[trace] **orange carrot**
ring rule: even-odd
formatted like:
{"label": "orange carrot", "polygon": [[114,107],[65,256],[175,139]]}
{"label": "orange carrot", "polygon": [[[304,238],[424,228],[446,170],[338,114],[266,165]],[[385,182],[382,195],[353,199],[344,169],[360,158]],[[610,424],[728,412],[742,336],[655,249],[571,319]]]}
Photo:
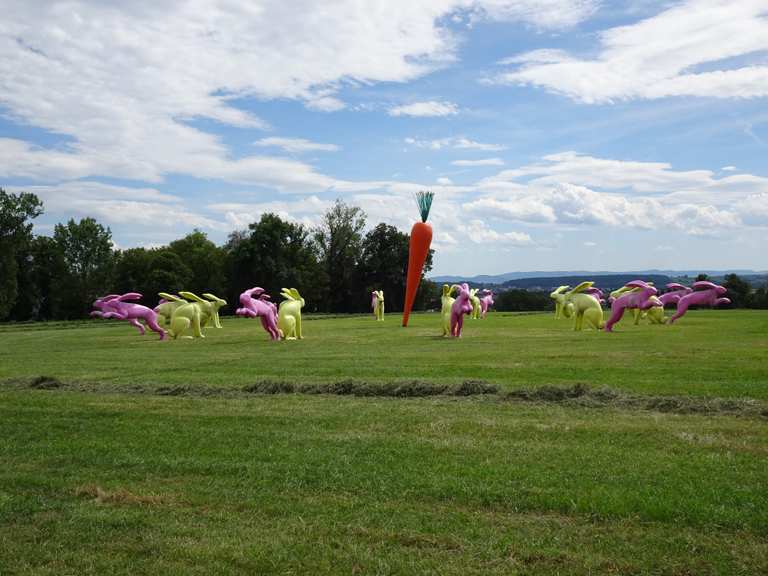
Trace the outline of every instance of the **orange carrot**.
{"label": "orange carrot", "polygon": [[432,238],[432,227],[426,223],[434,193],[430,192],[420,192],[415,196],[420,210],[422,221],[414,224],[411,231],[409,247],[409,257],[403,317],[402,326],[407,327],[410,314],[420,282],[424,264],[428,255]]}

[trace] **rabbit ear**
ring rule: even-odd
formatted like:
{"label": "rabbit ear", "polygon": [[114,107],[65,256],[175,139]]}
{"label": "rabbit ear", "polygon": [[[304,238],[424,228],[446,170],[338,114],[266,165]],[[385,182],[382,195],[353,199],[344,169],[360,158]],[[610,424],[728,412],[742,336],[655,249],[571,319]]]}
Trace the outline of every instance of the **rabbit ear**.
{"label": "rabbit ear", "polygon": [[218,297],[210,293],[205,293],[204,292],[203,297],[212,302],[219,305],[220,306],[224,306],[228,303],[225,300]]}
{"label": "rabbit ear", "polygon": [[138,300],[142,298],[142,296],[140,293],[130,292],[122,295],[118,297],[119,302],[120,301],[133,301]]}
{"label": "rabbit ear", "polygon": [[184,302],[184,300],[175,295],[163,292],[161,292],[157,295],[164,299],[170,302]]}
{"label": "rabbit ear", "polygon": [[715,289],[719,286],[709,281],[697,281],[692,284],[693,290]]}
{"label": "rabbit ear", "polygon": [[681,284],[672,282],[674,283],[667,283],[666,288],[673,290],[683,290],[687,288],[687,287]]}
{"label": "rabbit ear", "polygon": [[223,303],[222,305],[226,304],[226,301],[210,293],[205,293],[204,292],[203,297],[211,301],[218,303]]}
{"label": "rabbit ear", "polygon": [[574,288],[567,293],[570,294],[575,294],[583,291],[591,287],[594,283],[593,281],[586,281],[579,284]]}
{"label": "rabbit ear", "polygon": [[106,296],[98,298],[99,301],[106,302],[116,299],[120,297],[120,295],[115,294],[111,294]]}
{"label": "rabbit ear", "polygon": [[626,284],[625,287],[634,288],[645,288],[649,287],[649,284],[641,280],[635,280]]}
{"label": "rabbit ear", "polygon": [[291,288],[290,291],[295,300],[301,300],[301,296],[297,289],[295,288]]}
{"label": "rabbit ear", "polygon": [[206,301],[201,298],[193,293],[186,291],[181,291],[180,290],[179,295],[188,300],[193,301],[200,303],[206,303]]}
{"label": "rabbit ear", "polygon": [[281,292],[281,296],[287,300],[294,300],[294,298],[290,291],[291,290],[287,288],[283,288]]}

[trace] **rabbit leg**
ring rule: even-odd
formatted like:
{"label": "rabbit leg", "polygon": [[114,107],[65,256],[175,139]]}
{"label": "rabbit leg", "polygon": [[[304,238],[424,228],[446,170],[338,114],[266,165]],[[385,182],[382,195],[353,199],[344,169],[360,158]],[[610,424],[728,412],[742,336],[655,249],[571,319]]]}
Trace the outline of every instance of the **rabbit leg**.
{"label": "rabbit leg", "polygon": [[169,332],[172,336],[175,339],[183,335],[184,332],[189,329],[191,323],[190,319],[182,316],[179,316],[172,319],[170,328]]}
{"label": "rabbit leg", "polygon": [[688,308],[688,303],[682,298],[678,303],[676,312],[669,320],[669,324],[672,324],[686,313]]}
{"label": "rabbit leg", "polygon": [[194,315],[191,323],[194,337],[203,338],[205,337],[202,331],[201,318],[199,313]]}
{"label": "rabbit leg", "polygon": [[145,319],[150,329],[160,334],[160,340],[163,340],[165,337],[165,330],[161,326],[157,320],[156,316],[154,317],[150,315]]}
{"label": "rabbit leg", "polygon": [[129,324],[137,328],[142,336],[145,334],[145,329],[143,325],[137,320],[139,319],[131,318],[133,319],[129,319]]}
{"label": "rabbit leg", "polygon": [[301,313],[299,312],[296,316],[295,326],[295,330],[296,336],[299,339],[303,339],[302,328]]}

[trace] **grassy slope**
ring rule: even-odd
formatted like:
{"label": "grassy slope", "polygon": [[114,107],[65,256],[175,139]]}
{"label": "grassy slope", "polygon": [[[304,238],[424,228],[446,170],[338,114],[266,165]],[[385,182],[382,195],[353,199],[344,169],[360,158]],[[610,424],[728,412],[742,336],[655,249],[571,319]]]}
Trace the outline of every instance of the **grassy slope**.
{"label": "grassy slope", "polygon": [[752,574],[768,572],[768,424],[750,419],[671,415],[514,404],[484,400],[407,400],[288,396],[224,399],[175,398],[38,391],[0,391],[0,574],[228,574],[232,573],[529,574],[645,573],[662,574]]}
{"label": "grassy slope", "polygon": [[122,384],[243,386],[265,378],[298,382],[327,382],[350,378],[371,381],[421,379],[443,383],[455,383],[467,379],[482,379],[508,387],[584,383],[658,394],[691,394],[768,399],[768,313],[764,311],[692,311],[674,326],[632,326],[626,318],[613,334],[590,331],[574,334],[569,320],[555,321],[551,314],[519,315],[492,313],[486,321],[466,321],[465,336],[462,340],[441,339],[438,314],[414,315],[409,329],[401,329],[398,316],[388,315],[384,323],[377,323],[370,317],[305,320],[306,339],[301,342],[270,342],[256,320],[224,319],[224,330],[209,329],[205,341],[158,342],[154,334],[142,338],[126,323],[93,321],[89,324],[0,328],[0,379],[45,374],[68,380]]}

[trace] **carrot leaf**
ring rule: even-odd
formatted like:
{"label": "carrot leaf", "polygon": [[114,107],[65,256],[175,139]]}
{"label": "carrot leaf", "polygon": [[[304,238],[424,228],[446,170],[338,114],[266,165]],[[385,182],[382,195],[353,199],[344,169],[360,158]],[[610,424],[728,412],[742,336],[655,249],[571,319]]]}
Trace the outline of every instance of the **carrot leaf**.
{"label": "carrot leaf", "polygon": [[434,195],[434,192],[428,191],[420,191],[415,194],[415,198],[420,212],[422,222],[426,222],[430,211]]}

